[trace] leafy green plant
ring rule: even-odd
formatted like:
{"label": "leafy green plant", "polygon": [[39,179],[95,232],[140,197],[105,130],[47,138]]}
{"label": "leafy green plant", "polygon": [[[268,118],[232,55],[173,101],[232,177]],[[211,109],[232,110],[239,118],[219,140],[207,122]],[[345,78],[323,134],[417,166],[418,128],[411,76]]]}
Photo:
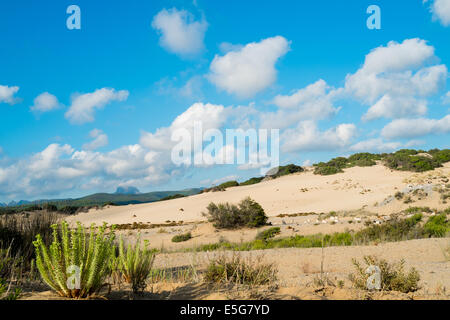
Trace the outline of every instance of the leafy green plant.
{"label": "leafy green plant", "polygon": [[124,242],[122,237],[120,237],[119,250],[119,254],[116,260],[116,267],[126,282],[131,284],[133,292],[136,293],[142,292],[146,286],[146,281],[150,274],[153,264],[155,256],[153,251],[149,249],[149,245],[148,241],[144,241],[144,247],[141,247],[141,239],[139,235],[133,247],[130,242],[125,250]]}
{"label": "leafy green plant", "polygon": [[86,298],[98,293],[106,285],[105,281],[110,274],[110,262],[114,248],[114,243],[115,235],[113,226],[107,236],[105,233],[107,228],[106,223],[98,229],[92,224],[88,237],[84,228],[79,222],[76,229],[69,230],[67,222],[63,222],[59,225],[52,225],[53,233],[53,241],[49,247],[43,242],[42,236],[38,235],[33,243],[36,250],[36,266],[44,282],[48,285],[61,296],[72,298]]}
{"label": "leafy green plant", "polygon": [[190,240],[192,237],[191,233],[189,232],[187,233],[176,235],[172,238],[172,242],[178,243],[179,242],[184,242]]}
{"label": "leafy green plant", "polygon": [[381,290],[386,291],[397,291],[405,293],[417,291],[419,288],[420,275],[416,269],[412,268],[407,273],[405,270],[405,264],[404,260],[392,264],[383,259],[379,259],[373,256],[365,256],[363,259],[365,265],[359,262],[355,259],[351,260],[356,269],[356,273],[348,275],[350,280],[356,288],[360,289],[367,290],[367,281],[370,275],[367,271],[368,267],[375,266],[379,268],[381,280]]}
{"label": "leafy green plant", "polygon": [[238,254],[233,254],[232,256],[222,255],[210,261],[210,263],[204,276],[204,281],[215,283],[228,283],[250,285],[265,285],[273,283],[277,278],[277,273],[278,271],[274,264],[270,264],[262,262],[262,257],[259,257],[255,260],[250,257],[245,259]]}

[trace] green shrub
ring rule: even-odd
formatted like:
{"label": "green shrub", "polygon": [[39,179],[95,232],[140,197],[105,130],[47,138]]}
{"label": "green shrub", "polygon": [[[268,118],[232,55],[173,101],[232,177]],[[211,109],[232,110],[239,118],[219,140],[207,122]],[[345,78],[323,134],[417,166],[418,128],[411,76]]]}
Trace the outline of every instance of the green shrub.
{"label": "green shrub", "polygon": [[292,164],[288,164],[288,165],[276,167],[269,170],[266,174],[266,176],[270,176],[274,178],[277,178],[282,176],[304,171],[303,167]]}
{"label": "green shrub", "polygon": [[256,184],[260,182],[265,178],[263,177],[252,177],[254,178],[250,178],[250,179],[245,181],[239,184],[242,186]]}
{"label": "green shrub", "polygon": [[115,237],[113,226],[108,236],[105,235],[106,228],[105,224],[97,230],[94,226],[91,226],[89,237],[87,236],[84,227],[79,223],[77,228],[70,231],[66,222],[63,222],[59,225],[52,225],[53,233],[53,243],[48,247],[44,242],[41,235],[37,235],[36,239],[33,243],[36,250],[36,265],[44,282],[57,292],[60,296],[74,298],[85,298],[98,293],[105,284],[105,280],[110,274],[110,264],[114,248],[113,242]]}
{"label": "green shrub", "polygon": [[192,237],[191,233],[189,231],[188,233],[176,235],[172,238],[172,242],[178,243],[179,242],[184,242],[190,240]]}
{"label": "green shrub", "polygon": [[237,254],[233,254],[230,258],[224,254],[212,260],[211,260],[204,277],[204,281],[215,283],[228,283],[250,285],[265,285],[273,283],[277,278],[277,270],[274,264],[263,263],[261,258],[254,260],[250,258],[246,259]]}
{"label": "green shrub", "polygon": [[319,175],[331,175],[343,172],[342,168],[340,168],[332,166],[318,164],[316,167],[315,165],[314,174]]}
{"label": "green shrub", "polygon": [[409,272],[405,272],[404,267],[405,262],[402,260],[398,263],[390,264],[385,260],[377,258],[373,256],[365,256],[364,259],[365,266],[364,266],[353,258],[352,262],[356,269],[356,273],[348,275],[350,280],[356,288],[367,290],[367,281],[370,275],[366,271],[369,266],[377,266],[381,272],[381,290],[386,291],[398,291],[403,293],[414,292],[419,289],[420,276],[416,269],[412,268]]}
{"label": "green shrub", "polygon": [[446,214],[443,213],[441,214],[430,217],[424,226],[424,231],[427,236],[432,237],[444,237],[450,230],[450,223],[447,219]]}
{"label": "green shrub", "polygon": [[141,246],[141,239],[139,235],[133,247],[130,243],[126,249],[125,248],[123,239],[120,236],[119,249],[119,254],[116,261],[114,262],[115,268],[120,273],[122,277],[127,283],[131,284],[133,292],[136,293],[142,292],[146,286],[146,281],[151,272],[155,256],[153,251],[148,248],[148,241],[145,241],[143,249]]}
{"label": "green shrub", "polygon": [[231,187],[239,186],[239,183],[236,181],[229,181],[225,182],[219,185],[218,188],[223,188],[225,189]]}
{"label": "green shrub", "polygon": [[216,228],[221,228],[230,229],[240,227],[257,227],[266,225],[268,219],[262,207],[256,202],[250,198],[246,198],[239,203],[238,206],[227,203],[217,205],[213,203],[210,203],[207,208],[208,213],[203,213]]}
{"label": "green shrub", "polygon": [[270,228],[258,233],[256,237],[256,240],[263,240],[265,241],[274,237],[281,232],[280,229],[280,227],[273,227],[271,228]]}
{"label": "green shrub", "polygon": [[358,243],[367,243],[373,241],[397,241],[421,238],[423,235],[423,230],[418,224],[422,218],[422,214],[417,214],[410,218],[406,219],[393,219],[379,225],[372,225],[355,233],[354,238]]}

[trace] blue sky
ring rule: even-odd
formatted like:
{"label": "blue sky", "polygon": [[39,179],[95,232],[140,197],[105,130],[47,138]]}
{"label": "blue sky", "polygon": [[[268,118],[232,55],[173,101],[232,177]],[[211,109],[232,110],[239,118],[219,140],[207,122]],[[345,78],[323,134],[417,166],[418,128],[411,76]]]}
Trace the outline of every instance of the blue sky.
{"label": "blue sky", "polygon": [[[229,128],[275,128],[280,130],[280,163],[307,164],[360,151],[383,152],[408,147],[427,149],[449,147],[450,117],[450,89],[447,82],[450,59],[450,0],[398,1],[279,1],[188,1],[25,1],[2,1],[0,7],[0,201],[54,197],[75,197],[94,192],[113,192],[118,185],[133,185],[144,191],[206,186],[231,178],[242,180],[259,174],[259,169],[244,170],[235,165],[191,166],[175,167],[170,160],[170,135],[177,127],[203,120],[206,127]],[[67,7],[75,3],[81,9],[81,30],[70,30],[66,27]],[[368,30],[366,9],[375,3],[381,9],[381,30]]]}

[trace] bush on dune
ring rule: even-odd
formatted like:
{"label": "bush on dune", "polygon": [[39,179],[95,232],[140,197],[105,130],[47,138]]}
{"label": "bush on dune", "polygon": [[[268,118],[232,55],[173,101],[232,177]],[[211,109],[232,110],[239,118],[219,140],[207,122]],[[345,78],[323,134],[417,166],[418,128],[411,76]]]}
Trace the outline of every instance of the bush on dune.
{"label": "bush on dune", "polygon": [[203,213],[213,225],[217,228],[231,229],[241,227],[257,227],[266,225],[268,218],[265,214],[264,209],[255,201],[248,197],[240,202],[237,206],[229,203],[218,204],[210,203],[207,208],[207,213]]}
{"label": "bush on dune", "polygon": [[187,233],[176,235],[172,238],[172,242],[176,243],[180,242],[184,242],[190,240],[192,238],[192,234],[189,232]]}

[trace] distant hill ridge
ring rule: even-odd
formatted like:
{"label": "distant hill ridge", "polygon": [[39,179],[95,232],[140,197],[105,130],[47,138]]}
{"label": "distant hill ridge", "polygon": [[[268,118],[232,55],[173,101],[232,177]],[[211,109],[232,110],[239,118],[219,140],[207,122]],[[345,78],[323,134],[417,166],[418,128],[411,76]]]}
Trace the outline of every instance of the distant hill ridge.
{"label": "distant hill ridge", "polygon": [[202,188],[195,188],[173,191],[158,191],[146,193],[140,193],[138,189],[133,187],[124,189],[120,189],[123,187],[118,187],[115,193],[98,193],[75,199],[70,198],[66,199],[44,199],[33,201],[24,201],[24,200],[17,202],[13,201],[8,204],[2,204],[1,207],[18,207],[48,204],[52,204],[60,208],[62,207],[73,206],[77,207],[103,205],[107,204],[120,205],[146,203],[158,201],[170,197],[176,197],[193,195],[201,192]]}

